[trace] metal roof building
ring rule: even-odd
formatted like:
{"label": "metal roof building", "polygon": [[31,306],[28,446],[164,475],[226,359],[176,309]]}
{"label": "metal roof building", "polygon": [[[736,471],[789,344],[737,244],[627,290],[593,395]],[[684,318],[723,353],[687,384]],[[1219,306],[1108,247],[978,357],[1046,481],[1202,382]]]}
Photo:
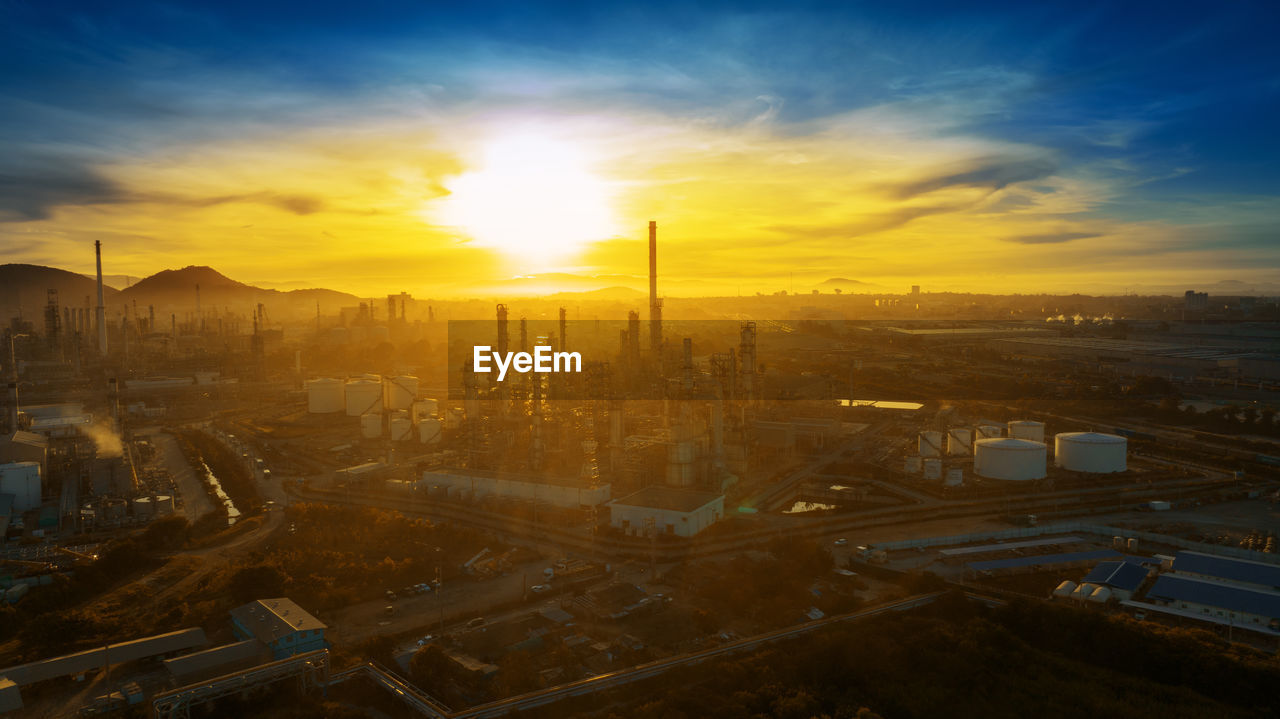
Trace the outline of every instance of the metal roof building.
{"label": "metal roof building", "polygon": [[[1028,556],[968,563],[967,567],[975,572],[1006,570],[1035,567],[1087,563],[1106,559],[1127,558],[1123,554],[1111,549],[1100,549],[1088,551]],[[1141,558],[1131,557],[1131,561],[1138,562]]]}
{"label": "metal roof building", "polygon": [[1275,628],[1280,624],[1280,593],[1236,586],[1215,581],[1166,574],[1159,577],[1147,594],[1148,599],[1181,609],[1212,617],[1228,617],[1243,625],[1253,624]]}
{"label": "metal roof building", "polygon": [[1147,568],[1139,564],[1127,561],[1105,561],[1100,563],[1083,578],[1082,583],[1090,583],[1110,587],[1120,600],[1128,599],[1137,591],[1148,576]]}
{"label": "metal roof building", "polygon": [[276,660],[304,652],[327,648],[324,636],[325,625],[288,598],[259,599],[231,610],[234,634],[241,640],[254,638],[271,649]]}
{"label": "metal roof building", "polygon": [[1280,566],[1258,562],[1189,551],[1180,551],[1175,555],[1172,567],[1175,574],[1197,577],[1204,577],[1234,582],[1266,590],[1280,590]]}

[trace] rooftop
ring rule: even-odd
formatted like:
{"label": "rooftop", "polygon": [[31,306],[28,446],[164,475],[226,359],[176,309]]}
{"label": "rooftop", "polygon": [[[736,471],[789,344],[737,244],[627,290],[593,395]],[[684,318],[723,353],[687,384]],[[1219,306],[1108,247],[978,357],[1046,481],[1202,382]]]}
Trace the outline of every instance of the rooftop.
{"label": "rooftop", "polygon": [[1132,592],[1137,590],[1148,575],[1147,569],[1141,565],[1125,561],[1105,561],[1100,563],[1083,578],[1082,582],[1103,585]]}
{"label": "rooftop", "polygon": [[1280,618],[1280,593],[1253,589],[1193,578],[1164,574],[1159,577],[1147,593],[1147,597],[1170,601],[1182,601],[1271,618]]}
{"label": "rooftop", "polygon": [[649,486],[627,496],[613,501],[612,505],[622,505],[681,512],[693,512],[715,501],[723,498],[723,496],[706,492],[661,486]]}
{"label": "rooftop", "polygon": [[1269,564],[1191,551],[1180,551],[1175,556],[1173,567],[1174,572],[1185,572],[1204,575],[1232,581],[1276,589],[1280,589],[1280,566]]}
{"label": "rooftop", "polygon": [[322,630],[327,627],[288,598],[259,599],[231,610],[232,618],[251,632],[261,641],[268,643],[287,635],[301,631]]}

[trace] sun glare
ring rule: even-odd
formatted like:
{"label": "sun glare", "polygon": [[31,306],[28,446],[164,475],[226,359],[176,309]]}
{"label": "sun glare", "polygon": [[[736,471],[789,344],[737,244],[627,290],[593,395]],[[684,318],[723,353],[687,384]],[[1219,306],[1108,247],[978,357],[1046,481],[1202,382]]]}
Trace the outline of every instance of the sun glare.
{"label": "sun glare", "polygon": [[457,228],[480,246],[493,248],[518,261],[552,261],[570,256],[591,242],[605,239],[617,233],[608,183],[594,174],[582,148],[568,142],[539,135],[525,134],[502,137],[489,143],[475,169],[447,180],[444,184],[451,193],[428,209],[434,222]]}

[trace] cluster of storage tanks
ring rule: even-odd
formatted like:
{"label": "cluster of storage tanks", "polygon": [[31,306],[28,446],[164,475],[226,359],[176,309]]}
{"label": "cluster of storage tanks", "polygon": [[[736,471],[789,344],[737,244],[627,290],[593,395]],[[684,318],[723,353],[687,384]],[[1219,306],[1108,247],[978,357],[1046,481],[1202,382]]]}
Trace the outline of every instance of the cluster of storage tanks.
{"label": "cluster of storage tanks", "polygon": [[[1005,427],[986,423],[975,428],[952,428],[945,433],[935,430],[921,431],[918,436],[918,456],[908,456],[905,461],[905,471],[909,474],[922,474],[927,481],[944,479],[943,457],[973,457],[973,472],[982,478],[1012,481],[1040,480],[1046,476],[1048,449],[1045,439],[1045,424],[1037,421],[1017,420],[1007,423],[1007,436],[1003,436]],[[1121,436],[1088,432],[1058,433],[1054,438],[1054,460],[1056,466],[1069,471],[1095,473],[1122,472],[1126,470],[1127,440]],[[946,471],[944,485],[953,486],[963,483],[962,469],[952,468]]]}
{"label": "cluster of storage tanks", "polygon": [[367,439],[381,438],[384,427],[384,411],[387,415],[385,426],[391,441],[404,441],[416,438],[426,445],[440,442],[443,427],[439,419],[437,401],[432,399],[418,400],[419,381],[417,377],[406,375],[385,378],[375,374],[365,374],[344,380],[329,378],[312,379],[306,383],[308,411],[314,414],[334,414],[344,412],[347,416],[359,418],[361,435]]}

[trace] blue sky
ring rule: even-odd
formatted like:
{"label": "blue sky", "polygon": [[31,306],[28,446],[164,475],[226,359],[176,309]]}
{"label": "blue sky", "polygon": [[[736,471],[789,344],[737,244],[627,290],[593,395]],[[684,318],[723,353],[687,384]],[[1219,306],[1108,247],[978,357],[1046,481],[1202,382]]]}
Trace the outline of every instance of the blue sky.
{"label": "blue sky", "polygon": [[[167,223],[200,223],[190,210],[254,205],[292,216],[322,214],[355,191],[281,188],[280,172],[242,192],[227,182],[255,182],[252,163],[219,170],[220,186],[192,169],[228,147],[278,148],[291,136],[408,137],[406,127],[425,128],[441,169],[427,182],[444,183],[468,164],[459,147],[478,141],[470,131],[499,117],[537,120],[595,136],[610,167],[630,169],[617,182],[650,182],[698,167],[761,169],[757,161],[734,165],[749,153],[791,153],[813,167],[815,155],[847,158],[794,180],[798,186],[831,177],[848,188],[820,197],[795,190],[795,207],[825,208],[822,223],[776,208],[777,217],[732,229],[746,243],[786,246],[798,272],[821,273],[845,246],[853,259],[877,233],[919,231],[901,240],[924,242],[953,218],[968,243],[989,222],[993,244],[959,260],[981,266],[1027,251],[1030,272],[1055,266],[1112,286],[1140,260],[1151,282],[1280,281],[1280,144],[1274,138],[1280,107],[1280,56],[1274,36],[1280,6],[1272,3],[1114,3],[672,4],[170,3],[33,3],[6,1],[0,36],[0,261],[55,262],[72,246],[101,236],[132,251],[129,271],[145,273],[165,256],[145,249]],[[863,148],[888,142],[884,168],[900,155],[904,177],[885,181],[886,205],[842,213],[830,207],[842,193],[868,188],[888,170],[855,177]],[[720,214],[688,204],[636,200],[634,205],[688,219],[690,252]],[[423,232],[421,258],[449,256],[466,237]],[[872,256],[886,281],[928,273],[897,258]],[[618,272],[603,249],[564,270]],[[258,155],[271,167],[296,167],[306,149],[286,157]],[[184,229],[193,255],[217,241]],[[150,229],[134,237],[121,229],[129,216]],[[1033,282],[1011,268],[988,281]],[[298,231],[355,233],[356,224]],[[641,158],[649,141],[669,162]],[[306,269],[323,280],[336,270],[320,263]],[[767,282],[765,268],[743,269],[748,276]],[[367,173],[399,176],[390,164]],[[959,286],[961,280],[938,275],[938,284]],[[728,188],[715,202],[733,203]],[[708,245],[708,268],[719,259]],[[218,266],[237,263],[229,251]],[[271,220],[252,215],[259,230]]]}

